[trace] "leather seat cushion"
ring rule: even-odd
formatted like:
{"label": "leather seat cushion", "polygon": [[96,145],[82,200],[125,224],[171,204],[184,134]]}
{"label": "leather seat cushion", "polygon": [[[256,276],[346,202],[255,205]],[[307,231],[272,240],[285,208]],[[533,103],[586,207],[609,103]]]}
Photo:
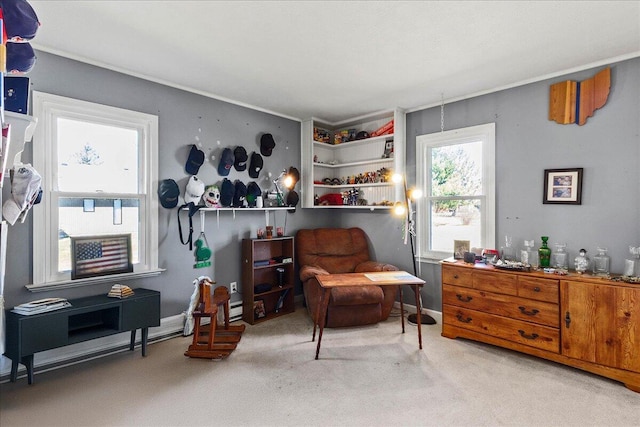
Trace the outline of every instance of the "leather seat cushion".
{"label": "leather seat cushion", "polygon": [[347,287],[331,288],[331,293],[330,304],[335,305],[353,305],[376,304],[381,304],[384,298],[384,294],[380,286],[365,286],[361,287],[349,286]]}

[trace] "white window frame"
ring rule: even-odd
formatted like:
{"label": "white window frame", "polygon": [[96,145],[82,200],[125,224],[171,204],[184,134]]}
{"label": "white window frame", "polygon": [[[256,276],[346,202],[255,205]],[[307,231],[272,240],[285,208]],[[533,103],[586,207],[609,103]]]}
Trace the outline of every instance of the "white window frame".
{"label": "white window frame", "polygon": [[[158,269],[158,197],[152,186],[157,182],[158,168],[158,116],[35,91],[33,91],[33,111],[38,123],[33,138],[33,166],[42,175],[43,202],[33,207],[33,283],[26,286],[30,291],[41,291],[80,286],[110,281],[114,283],[120,279],[156,275],[164,270]],[[56,124],[59,117],[138,129],[141,140],[139,146],[139,193],[122,195],[124,199],[132,196],[139,200],[139,210],[140,254],[139,263],[133,266],[135,272],[83,279],[71,280],[70,273],[58,273],[58,198],[63,197],[76,196],[71,193],[60,193],[54,186],[57,161],[55,146]]]}
{"label": "white window frame", "polygon": [[470,196],[469,198],[481,200],[481,243],[483,248],[495,248],[495,232],[496,228],[495,217],[496,210],[495,189],[496,182],[495,177],[495,122],[481,125],[429,134],[416,136],[416,183],[424,189],[424,197],[418,200],[416,205],[417,225],[417,256],[422,261],[438,261],[453,256],[453,253],[432,250],[430,246],[431,202],[433,198],[431,190],[432,177],[431,172],[431,148],[481,141],[483,150],[483,160],[482,194],[477,196]]}

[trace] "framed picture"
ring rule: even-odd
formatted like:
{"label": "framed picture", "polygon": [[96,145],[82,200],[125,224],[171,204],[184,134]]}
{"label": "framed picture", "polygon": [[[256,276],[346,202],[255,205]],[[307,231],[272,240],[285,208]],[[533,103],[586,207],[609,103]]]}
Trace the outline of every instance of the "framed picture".
{"label": "framed picture", "polygon": [[256,319],[259,318],[264,318],[266,315],[265,307],[264,305],[264,301],[262,300],[257,300],[255,301],[254,302],[254,314]]}
{"label": "framed picture", "polygon": [[581,200],[582,184],[583,168],[570,168],[568,169],[546,169],[544,173],[544,191],[543,204],[574,204],[581,205]]}
{"label": "framed picture", "polygon": [[114,274],[133,272],[133,267],[131,259],[131,234],[120,234],[118,235],[86,236],[80,237],[71,237],[71,253],[72,267],[71,276],[72,280],[77,279]]}
{"label": "framed picture", "polygon": [[470,241],[468,240],[454,240],[454,259],[464,259],[464,253],[470,251]]}

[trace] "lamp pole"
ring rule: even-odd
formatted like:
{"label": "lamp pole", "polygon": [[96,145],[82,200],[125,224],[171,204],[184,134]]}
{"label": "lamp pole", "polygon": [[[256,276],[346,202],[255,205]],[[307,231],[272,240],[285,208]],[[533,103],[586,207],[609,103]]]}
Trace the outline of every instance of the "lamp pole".
{"label": "lamp pole", "polygon": [[[417,268],[414,243],[415,235],[415,227],[411,202],[411,198],[407,189],[406,177],[403,178],[404,191],[407,207],[407,217],[406,232],[410,242],[414,276],[417,276]],[[421,324],[431,325],[437,323],[435,319],[428,314],[421,312]],[[411,314],[406,318],[410,323],[417,324],[417,314]],[[423,305],[421,302],[420,306],[422,310]],[[418,305],[416,300],[416,307]]]}

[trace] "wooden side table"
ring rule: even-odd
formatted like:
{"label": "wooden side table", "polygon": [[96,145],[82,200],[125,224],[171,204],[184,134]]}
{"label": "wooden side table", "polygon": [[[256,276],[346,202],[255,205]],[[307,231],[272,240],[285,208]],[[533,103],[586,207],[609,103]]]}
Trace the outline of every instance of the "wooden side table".
{"label": "wooden side table", "polygon": [[[316,327],[319,323],[319,331],[315,359],[318,359],[323,331],[325,325],[327,309],[331,291],[332,288],[354,286],[398,286],[400,291],[400,298],[401,312],[404,313],[402,294],[402,285],[414,286],[417,310],[417,320],[419,348],[422,349],[421,325],[420,316],[421,309],[420,300],[420,289],[426,282],[404,271],[388,271],[386,272],[352,273],[321,275],[315,276],[323,290],[317,309],[316,316],[317,321],[314,325],[312,340],[315,341]],[[404,316],[402,313],[402,333],[405,333],[404,322]]]}

